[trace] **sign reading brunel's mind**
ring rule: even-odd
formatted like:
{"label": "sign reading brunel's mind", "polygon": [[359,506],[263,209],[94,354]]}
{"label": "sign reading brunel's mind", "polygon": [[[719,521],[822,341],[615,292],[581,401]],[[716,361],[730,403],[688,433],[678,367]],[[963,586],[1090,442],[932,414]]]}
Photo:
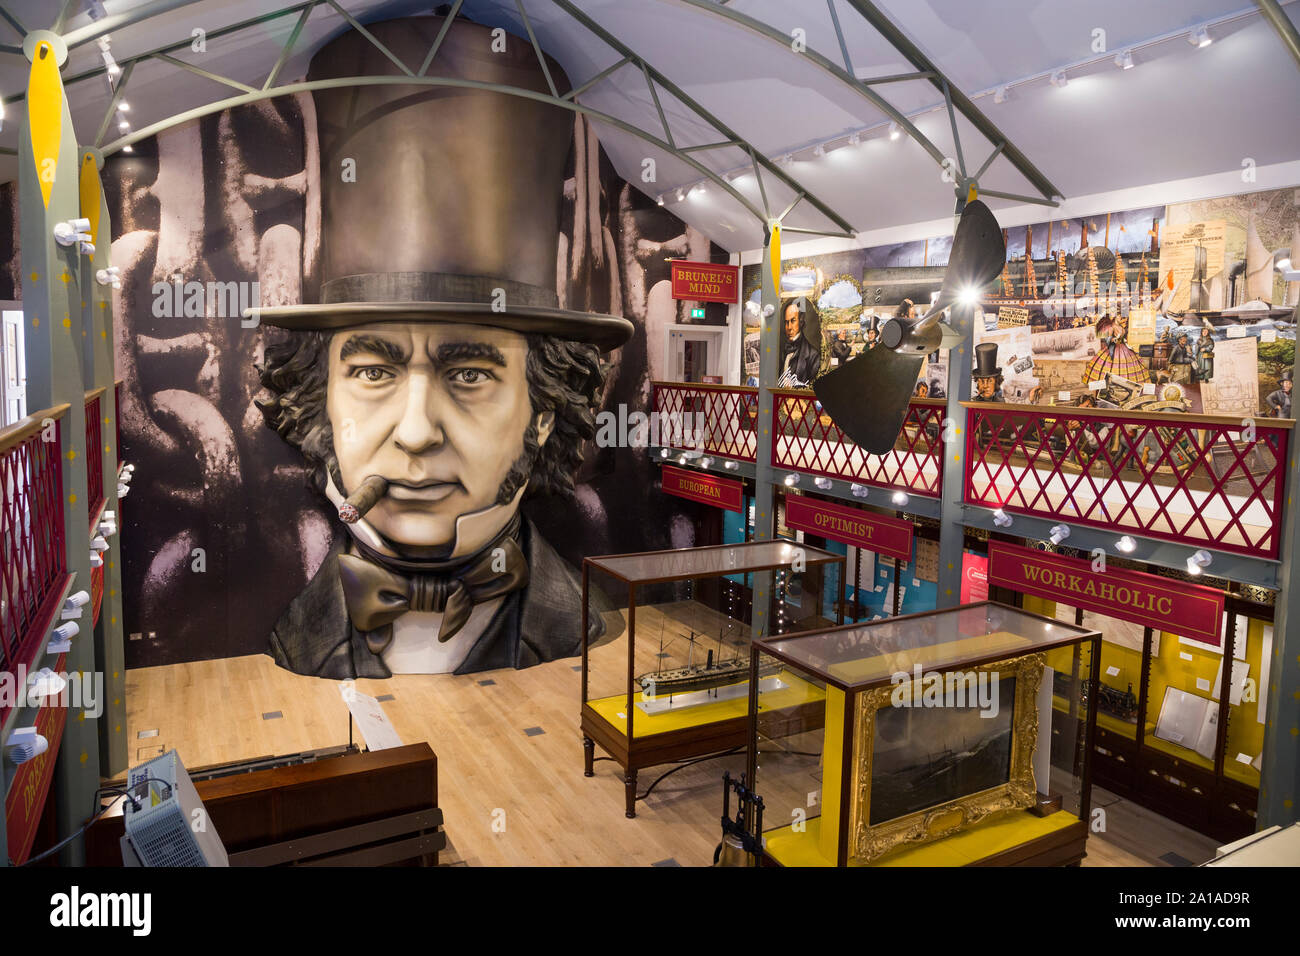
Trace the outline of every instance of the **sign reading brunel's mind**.
{"label": "sign reading brunel's mind", "polygon": [[683,260],[672,260],[671,267],[672,299],[733,304],[739,302],[740,280],[740,267],[731,265],[706,263]]}
{"label": "sign reading brunel's mind", "polygon": [[662,472],[662,487],[664,492],[736,512],[741,512],[743,490],[741,482],[714,476],[687,471],[670,466],[664,466]]}
{"label": "sign reading brunel's mind", "polygon": [[1223,592],[1146,573],[1116,569],[1094,572],[1089,561],[990,540],[988,583],[1095,612],[1215,645],[1220,643],[1225,600]]}
{"label": "sign reading brunel's mind", "polygon": [[849,544],[877,553],[907,561],[911,555],[913,526],[910,522],[803,496],[787,495],[785,505],[785,520],[788,527]]}

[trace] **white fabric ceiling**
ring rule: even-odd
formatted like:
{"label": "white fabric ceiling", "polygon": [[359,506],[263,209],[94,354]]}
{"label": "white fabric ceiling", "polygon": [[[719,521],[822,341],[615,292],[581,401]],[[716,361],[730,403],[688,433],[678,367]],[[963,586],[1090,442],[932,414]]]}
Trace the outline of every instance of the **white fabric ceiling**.
{"label": "white fabric ceiling", "polygon": [[[1300,70],[1270,25],[1244,0],[1024,0],[878,0],[878,6],[1066,197],[1238,169],[1247,157],[1262,165],[1300,159]],[[859,231],[941,218],[953,211],[953,187],[918,143],[887,137],[888,117],[859,94],[791,49],[683,0],[573,0],[577,6],[769,158],[796,155],[788,173]],[[620,172],[730,251],[761,246],[762,227],[749,212],[714,186],[678,202],[676,188],[701,182],[700,173],[635,136],[597,123],[602,142]],[[118,62],[187,38],[197,26],[209,32],[289,6],[268,0],[199,0],[112,32],[112,51]],[[164,63],[150,60],[137,67],[125,93],[134,129],[238,91]],[[207,43],[207,53],[179,52],[177,58],[260,88],[298,18],[292,14]],[[619,59],[619,55],[550,0],[524,0],[543,49],[560,61],[575,86]],[[728,7],[788,34],[800,28],[810,48],[843,65],[826,0],[732,0]],[[653,101],[639,70],[627,64],[582,96],[582,102],[663,138]],[[949,156],[957,155],[940,91],[924,79],[874,87]],[[850,59],[859,76],[883,76],[913,69],[845,0],[834,0]],[[323,2],[313,10],[279,83],[301,79],[313,51],[348,26],[338,11]],[[68,85],[79,142],[92,142],[110,100],[103,76]],[[699,145],[724,138],[662,88],[659,95],[677,145]],[[361,23],[430,11],[431,2],[338,0]],[[464,11],[474,19],[525,36],[514,0],[466,0]],[[60,5],[49,0],[0,0],[27,29],[50,27]],[[980,179],[982,187],[1032,196],[1036,190],[1001,156]],[[0,54],[0,87],[7,100],[24,90],[28,63],[21,55]],[[957,125],[967,167],[973,174],[993,147],[962,118]],[[692,154],[715,172],[742,171],[749,160],[735,148]],[[103,64],[91,41],[71,51],[64,80]],[[9,102],[0,146],[15,147],[23,104]],[[806,203],[788,217],[787,226],[834,228]],[[795,197],[792,191],[765,175],[769,206],[777,213]],[[85,0],[75,0],[64,32],[90,25]],[[155,5],[158,0],[104,0],[110,15]],[[1187,31],[1208,22],[1213,44],[1201,49],[1187,42]],[[750,173],[733,184],[756,205],[762,204]],[[657,182],[640,184],[645,157],[657,160]],[[0,180],[16,177],[16,160],[0,156]],[[1064,68],[1070,82],[1062,89],[1049,84],[1046,74]],[[1132,49],[1135,68],[1120,70],[1111,58]],[[17,32],[0,23],[0,43],[19,44]],[[854,131],[864,131],[861,145],[834,148]],[[1096,29],[1105,29],[1106,54],[1094,53]],[[1292,22],[1300,22],[1300,1],[1283,5]],[[994,103],[993,89],[1011,84],[1006,102]],[[818,158],[812,148],[830,140],[830,150]],[[105,142],[120,136],[113,121]]]}

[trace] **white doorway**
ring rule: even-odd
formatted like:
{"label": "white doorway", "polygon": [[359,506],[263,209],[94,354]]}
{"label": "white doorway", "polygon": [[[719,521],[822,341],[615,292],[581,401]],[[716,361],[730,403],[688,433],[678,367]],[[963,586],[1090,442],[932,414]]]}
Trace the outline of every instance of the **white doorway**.
{"label": "white doorway", "polygon": [[724,380],[724,346],[728,329],[723,326],[709,326],[676,324],[668,327],[666,367],[670,372],[670,381],[700,383],[709,382],[721,384]]}
{"label": "white doorway", "polygon": [[19,303],[5,304],[1,313],[3,317],[3,333],[0,337],[0,400],[4,403],[0,413],[5,427],[27,416],[26,379],[23,314]]}

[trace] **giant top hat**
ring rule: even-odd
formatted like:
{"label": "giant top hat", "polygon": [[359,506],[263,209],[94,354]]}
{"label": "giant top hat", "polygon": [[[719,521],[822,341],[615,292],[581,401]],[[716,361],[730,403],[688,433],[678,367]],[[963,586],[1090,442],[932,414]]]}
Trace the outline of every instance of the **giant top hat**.
{"label": "giant top hat", "polygon": [[[388,321],[467,323],[586,341],[606,351],[624,344],[634,331],[627,319],[559,308],[556,290],[560,206],[573,126],[570,111],[526,97],[469,87],[401,85],[362,86],[314,91],[321,159],[321,286],[319,303],[257,309],[261,322],[290,329],[331,330]],[[427,75],[510,86],[549,95],[546,76],[530,43],[507,34],[503,53],[486,27],[457,18],[449,28]],[[313,56],[307,81],[355,76],[404,75],[374,44],[356,30],[342,34]],[[418,69],[444,22],[442,16],[402,18],[370,25],[366,28],[407,66]],[[559,65],[548,58],[547,69],[561,93],[569,86]],[[355,181],[343,181],[343,162],[354,160]]]}
{"label": "giant top hat", "polygon": [[977,379],[990,378],[1001,378],[1003,373],[997,362],[997,351],[998,347],[996,343],[981,343],[975,347],[976,365],[972,372],[973,378]]}

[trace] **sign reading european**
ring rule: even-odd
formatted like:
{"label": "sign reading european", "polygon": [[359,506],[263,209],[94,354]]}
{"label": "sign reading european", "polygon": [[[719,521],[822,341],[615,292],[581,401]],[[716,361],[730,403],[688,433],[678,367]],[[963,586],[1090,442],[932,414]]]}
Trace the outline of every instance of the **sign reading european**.
{"label": "sign reading european", "polygon": [[664,492],[735,512],[741,512],[743,490],[741,482],[705,474],[688,471],[670,466],[664,466],[662,472],[662,488]]}
{"label": "sign reading european", "polygon": [[671,265],[672,299],[733,304],[739,302],[740,280],[740,266],[697,262],[685,260],[672,260]]}

